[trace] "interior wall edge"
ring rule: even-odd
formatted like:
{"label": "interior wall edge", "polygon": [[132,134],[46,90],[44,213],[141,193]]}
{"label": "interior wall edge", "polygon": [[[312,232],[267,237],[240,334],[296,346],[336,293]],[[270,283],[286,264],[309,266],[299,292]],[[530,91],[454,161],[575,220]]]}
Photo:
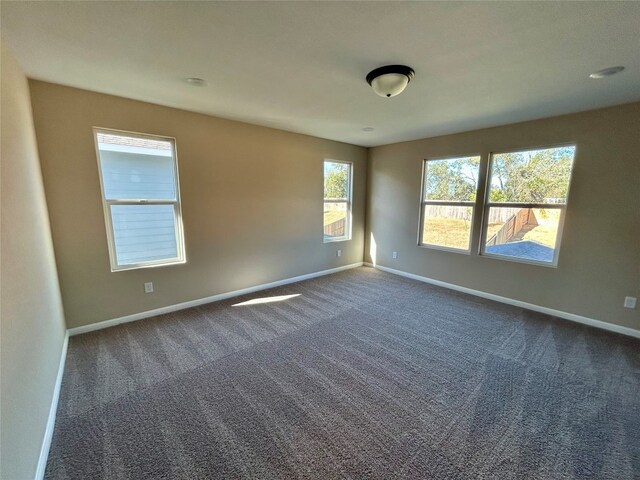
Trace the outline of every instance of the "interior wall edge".
{"label": "interior wall edge", "polygon": [[1,64],[0,181],[1,185],[0,220],[0,257],[1,271],[0,300],[1,310],[0,333],[0,405],[2,421],[0,440],[1,458],[0,477],[10,479],[33,478],[41,469],[44,453],[48,449],[47,438],[53,429],[52,400],[56,398],[61,374],[59,360],[65,344],[66,327],[54,250],[37,143],[28,81],[17,60],[0,40]]}

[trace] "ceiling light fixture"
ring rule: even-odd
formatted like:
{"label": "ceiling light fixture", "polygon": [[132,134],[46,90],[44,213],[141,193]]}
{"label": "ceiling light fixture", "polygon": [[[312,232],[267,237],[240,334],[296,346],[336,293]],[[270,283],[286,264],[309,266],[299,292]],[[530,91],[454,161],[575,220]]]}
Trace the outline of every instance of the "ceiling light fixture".
{"label": "ceiling light fixture", "polygon": [[204,79],[196,77],[190,77],[185,79],[185,81],[189,84],[193,86],[202,87],[207,85],[207,83]]}
{"label": "ceiling light fixture", "polygon": [[624,70],[626,68],[623,66],[613,66],[615,67],[610,67],[600,70],[589,75],[590,78],[595,79],[600,79],[608,77],[616,74]]}
{"label": "ceiling light fixture", "polygon": [[376,94],[382,97],[392,97],[401,93],[415,75],[414,70],[408,66],[400,65],[387,65],[372,70],[366,77],[366,81],[373,89]]}
{"label": "ceiling light fixture", "polygon": [[369,127],[365,127],[361,129],[365,132],[371,132],[375,130],[375,128],[373,127],[367,126]]}

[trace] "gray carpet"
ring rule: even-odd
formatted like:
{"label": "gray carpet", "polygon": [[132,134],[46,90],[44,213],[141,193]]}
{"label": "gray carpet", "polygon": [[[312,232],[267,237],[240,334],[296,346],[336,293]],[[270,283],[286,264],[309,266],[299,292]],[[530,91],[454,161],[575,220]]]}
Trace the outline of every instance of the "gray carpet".
{"label": "gray carpet", "polygon": [[[359,478],[492,479],[625,479],[640,478],[640,341],[365,268],[361,268],[71,338],[55,432],[46,473],[47,479],[208,479],[212,478],[309,479]],[[259,297],[298,295],[278,302],[239,306],[232,305]]]}

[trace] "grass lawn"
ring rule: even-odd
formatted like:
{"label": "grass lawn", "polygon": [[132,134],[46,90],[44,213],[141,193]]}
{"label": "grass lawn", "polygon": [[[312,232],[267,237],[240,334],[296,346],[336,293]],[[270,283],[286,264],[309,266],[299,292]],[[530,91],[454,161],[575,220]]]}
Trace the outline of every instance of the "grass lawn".
{"label": "grass lawn", "polygon": [[[423,236],[423,243],[467,250],[469,248],[470,226],[470,222],[460,219],[429,217],[427,220]],[[502,225],[489,225],[489,237],[499,230]]]}
{"label": "grass lawn", "polygon": [[543,226],[539,226],[528,232],[524,235],[523,240],[528,240],[536,242],[555,249],[556,238],[557,232],[557,228]]}
{"label": "grass lawn", "polygon": [[559,224],[560,210],[554,209],[549,209],[545,210],[539,209],[533,209],[534,214],[538,222],[538,226],[525,234],[522,240],[528,240],[536,242],[552,248],[555,248],[558,225]]}
{"label": "grass lawn", "polygon": [[[428,244],[463,249],[469,249],[470,222],[462,219],[428,217],[423,236],[423,243]],[[534,213],[538,222],[537,226],[523,236],[523,240],[530,240],[554,248],[559,220],[559,210],[546,210],[534,209]],[[345,217],[345,211],[330,211],[324,211],[324,227]],[[488,229],[488,239],[501,228],[503,224],[489,224]]]}

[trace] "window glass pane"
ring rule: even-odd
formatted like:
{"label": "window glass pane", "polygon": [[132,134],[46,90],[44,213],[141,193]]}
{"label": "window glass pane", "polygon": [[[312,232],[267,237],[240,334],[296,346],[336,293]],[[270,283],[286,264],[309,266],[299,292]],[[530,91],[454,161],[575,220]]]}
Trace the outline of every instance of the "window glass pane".
{"label": "window glass pane", "polygon": [[122,135],[98,133],[98,146],[104,191],[107,199],[176,199],[174,162],[172,144],[168,141],[148,139]]}
{"label": "window glass pane", "polygon": [[326,161],[324,163],[324,199],[347,199],[350,193],[349,190],[349,184],[350,164]]}
{"label": "window glass pane", "polygon": [[489,202],[497,202],[551,203],[562,204],[566,202],[575,150],[574,146],[509,153],[493,154],[492,161]]}
{"label": "window glass pane", "polygon": [[486,238],[485,253],[494,254],[541,262],[552,263],[554,259],[557,235],[561,212],[561,208],[548,208],[544,209],[530,208],[517,208],[489,207],[488,232]]}
{"label": "window glass pane", "polygon": [[456,206],[424,205],[422,244],[426,244],[458,249],[468,250],[470,247],[470,239],[473,207]]}
{"label": "window glass pane", "polygon": [[324,202],[324,240],[333,240],[346,237],[348,233],[348,216],[347,203],[341,202],[343,203]]}
{"label": "window glass pane", "polygon": [[465,157],[440,160],[430,160],[426,162],[425,175],[425,183],[424,200],[457,201],[475,201],[476,195],[479,172],[480,156],[473,157]]}
{"label": "window glass pane", "polygon": [[112,205],[111,210],[117,265],[133,264],[158,260],[178,258],[175,224],[175,213],[173,205]]}

